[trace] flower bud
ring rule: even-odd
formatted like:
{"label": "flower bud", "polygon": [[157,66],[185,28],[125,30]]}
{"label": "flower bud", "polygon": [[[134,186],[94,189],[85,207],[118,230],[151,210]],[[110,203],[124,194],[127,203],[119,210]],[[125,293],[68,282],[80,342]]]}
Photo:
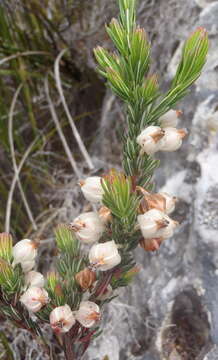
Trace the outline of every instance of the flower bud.
{"label": "flower bud", "polygon": [[163,128],[173,127],[174,129],[177,126],[178,122],[178,118],[182,112],[177,110],[169,110],[169,111],[160,117],[159,120],[160,126]]}
{"label": "flower bud", "polygon": [[163,137],[164,135],[164,131],[160,128],[162,127],[154,126],[150,126],[146,128],[145,128],[137,138],[137,142],[141,147],[143,152],[149,155],[151,155],[158,151],[159,151],[159,147],[160,141]]}
{"label": "flower bud", "polygon": [[104,231],[104,225],[100,218],[98,214],[94,212],[88,212],[80,215],[70,224],[71,229],[75,232],[76,237],[81,241],[85,243],[93,243],[98,241],[102,235]]}
{"label": "flower bud", "polygon": [[34,267],[35,263],[35,259],[37,255],[37,253],[38,243],[34,241],[27,239],[25,239],[20,241],[13,247],[12,251],[14,260],[13,263],[15,265],[20,263],[24,272],[26,272],[30,270]]}
{"label": "flower bud", "polygon": [[153,209],[148,211],[144,214],[138,216],[138,222],[142,233],[144,238],[148,239],[151,238],[167,238],[172,236],[175,228],[178,224],[178,223],[173,220],[168,216],[164,213],[156,209]]}
{"label": "flower bud", "polygon": [[165,134],[163,138],[161,140],[159,149],[162,151],[166,151],[170,152],[178,150],[181,146],[182,144],[182,140],[187,134],[187,130],[185,129],[178,129],[171,127],[170,127],[163,129],[165,130]]}
{"label": "flower bud", "polygon": [[50,314],[50,323],[53,330],[57,333],[64,333],[68,332],[75,323],[76,321],[72,311],[71,310],[69,306],[69,305],[66,304],[66,305],[58,307],[55,308]]}
{"label": "flower bud", "polygon": [[45,283],[43,275],[39,272],[33,271],[29,271],[25,276],[25,285],[28,287],[40,287],[40,288],[44,287],[44,283]]}
{"label": "flower bud", "polygon": [[49,299],[47,291],[45,289],[37,287],[30,287],[20,298],[20,302],[30,311],[34,312],[38,312],[42,307],[48,303]]}
{"label": "flower bud", "polygon": [[90,301],[85,301],[81,302],[79,309],[76,313],[76,318],[79,323],[83,326],[87,328],[91,328],[96,322],[100,320],[100,309],[98,305]]}
{"label": "flower bud", "polygon": [[140,246],[146,251],[154,251],[158,250],[161,244],[164,239],[162,238],[153,238],[149,239],[144,239],[140,240]]}
{"label": "flower bud", "polygon": [[103,191],[103,189],[101,183],[101,177],[95,176],[91,177],[89,177],[84,180],[80,181],[80,183],[81,189],[85,198],[89,201],[93,203],[97,203],[102,201]]}
{"label": "flower bud", "polygon": [[103,223],[106,224],[112,221],[112,217],[110,209],[105,206],[104,206],[100,208],[98,212],[100,218]]}
{"label": "flower bud", "polygon": [[89,253],[89,260],[91,265],[96,268],[102,271],[106,271],[113,268],[121,262],[121,257],[118,251],[117,246],[114,241],[114,240],[103,243],[97,244],[92,246]]}
{"label": "flower bud", "polygon": [[90,288],[96,280],[96,276],[95,272],[89,269],[90,268],[85,268],[85,269],[76,274],[75,278],[77,283],[78,283],[83,290],[86,290]]}

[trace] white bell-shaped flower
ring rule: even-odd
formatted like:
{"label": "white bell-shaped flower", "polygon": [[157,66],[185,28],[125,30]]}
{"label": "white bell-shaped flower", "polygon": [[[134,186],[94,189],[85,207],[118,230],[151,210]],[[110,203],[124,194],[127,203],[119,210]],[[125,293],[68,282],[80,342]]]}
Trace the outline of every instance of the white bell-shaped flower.
{"label": "white bell-shaped flower", "polygon": [[107,242],[98,244],[92,246],[89,253],[89,260],[91,265],[96,268],[103,271],[106,271],[113,268],[121,262],[121,257],[118,251],[117,246],[113,240]]}
{"label": "white bell-shaped flower", "polygon": [[80,306],[78,311],[77,311],[75,316],[76,316],[77,321],[83,326],[87,328],[90,328],[95,325],[96,322],[100,320],[100,309],[98,305],[93,302],[89,301],[84,301],[80,303]]}
{"label": "white bell-shaped flower", "polygon": [[160,150],[162,151],[166,151],[170,152],[178,150],[181,147],[183,138],[187,135],[187,130],[185,129],[178,129],[170,127],[164,129],[165,133],[164,137],[161,139],[160,144]]}
{"label": "white bell-shaped flower", "polygon": [[55,308],[50,314],[50,323],[53,330],[57,333],[64,333],[68,332],[75,323],[76,321],[72,311],[71,312],[71,308],[66,303],[66,305],[58,307]]}
{"label": "white bell-shaped flower", "polygon": [[[33,269],[35,265],[35,260],[31,261],[23,261],[21,264],[23,272],[26,273]],[[14,265],[15,265],[14,261],[13,264]]]}
{"label": "white bell-shaped flower", "polygon": [[20,298],[20,302],[30,311],[34,312],[38,312],[42,307],[48,303],[49,299],[47,291],[45,289],[38,287],[30,287]]}
{"label": "white bell-shaped flower", "polygon": [[85,243],[93,243],[98,241],[102,235],[105,227],[98,214],[94,212],[89,212],[81,214],[80,214],[70,225],[75,234],[78,239]]}
{"label": "white bell-shaped flower", "polygon": [[103,189],[101,183],[101,177],[95,176],[91,177],[89,177],[84,180],[80,181],[80,183],[81,189],[85,198],[89,201],[93,203],[98,203],[102,201],[103,193]]}
{"label": "white bell-shaped flower", "polygon": [[35,263],[35,259],[37,255],[37,253],[38,243],[34,241],[28,239],[24,239],[20,241],[13,247],[12,251],[14,260],[12,265],[15,265],[20,263],[24,272],[26,272],[30,270],[34,267]]}
{"label": "white bell-shaped flower", "polygon": [[169,110],[169,111],[160,117],[159,120],[160,126],[163,128],[171,127],[175,128],[177,126],[178,122],[178,118],[181,113],[181,111],[175,110]]}
{"label": "white bell-shaped flower", "polygon": [[159,151],[159,144],[164,135],[164,131],[158,126],[149,126],[143,130],[137,138],[137,143],[141,146],[142,150],[142,153],[147,153],[145,154],[151,155],[158,151]]}
{"label": "white bell-shaped flower", "polygon": [[33,271],[29,271],[31,272],[26,273],[25,278],[25,285],[28,287],[38,287],[43,288],[45,283],[44,276],[39,272]]}
{"label": "white bell-shaped flower", "polygon": [[153,209],[148,211],[144,214],[138,216],[138,222],[142,233],[144,238],[168,238],[172,236],[174,232],[175,227],[179,224],[178,223],[171,219],[169,216],[162,212],[156,209]]}
{"label": "white bell-shaped flower", "polygon": [[159,195],[161,195],[165,200],[165,210],[166,214],[170,214],[171,213],[175,210],[175,206],[177,199],[174,195],[173,197],[168,194],[164,192],[160,192]]}

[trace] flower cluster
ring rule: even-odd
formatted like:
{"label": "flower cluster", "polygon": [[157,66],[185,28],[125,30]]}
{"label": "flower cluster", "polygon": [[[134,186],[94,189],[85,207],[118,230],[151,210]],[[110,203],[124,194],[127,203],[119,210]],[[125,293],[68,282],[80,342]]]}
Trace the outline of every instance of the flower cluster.
{"label": "flower cluster", "polygon": [[[45,288],[45,280],[42,274],[33,270],[29,271],[26,269],[32,269],[35,264],[35,259],[37,255],[37,251],[35,242],[28,239],[24,239],[17,243],[12,249],[13,259],[13,266],[20,264],[24,272],[24,284],[20,301],[30,313],[37,313],[50,302],[48,291]],[[51,327],[57,333],[64,333],[69,331],[76,322],[76,319],[83,327],[90,328],[100,319],[100,309],[98,305],[90,301],[82,301],[78,309],[74,309],[72,310],[68,304],[62,306],[54,307],[49,316]],[[76,275],[76,281],[80,284],[83,289],[87,289],[95,282],[96,278],[95,273],[87,268]],[[102,257],[103,253],[101,249],[100,252],[94,248],[94,254],[89,256],[94,267],[100,267],[109,266],[110,260],[106,259],[106,264],[98,264],[98,253]],[[91,216],[94,227],[100,224],[95,222],[96,218]],[[92,259],[94,259],[94,265]],[[89,278],[92,281],[88,281]]]}
{"label": "flower cluster", "polygon": [[154,126],[152,125],[145,128],[137,138],[137,142],[141,147],[141,154],[145,153],[148,155],[152,155],[159,151],[163,151],[170,152],[178,150],[182,144],[182,139],[186,136],[187,132],[186,129],[176,129],[177,122],[177,118],[180,112],[171,110],[159,119],[160,126]]}

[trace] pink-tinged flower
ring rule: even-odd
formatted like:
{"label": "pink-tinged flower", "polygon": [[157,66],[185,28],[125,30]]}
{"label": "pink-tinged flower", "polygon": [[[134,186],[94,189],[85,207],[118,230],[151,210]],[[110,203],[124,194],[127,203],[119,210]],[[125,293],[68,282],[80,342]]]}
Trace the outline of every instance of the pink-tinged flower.
{"label": "pink-tinged flower", "polygon": [[58,307],[55,308],[50,314],[50,323],[53,330],[57,333],[64,333],[68,332],[75,323],[76,320],[70,307],[66,303],[66,305]]}
{"label": "pink-tinged flower", "polygon": [[121,257],[118,251],[117,246],[114,241],[114,240],[103,243],[97,244],[92,246],[89,253],[89,260],[91,265],[97,269],[104,271],[111,269],[117,265],[121,262]]}
{"label": "pink-tinged flower", "polygon": [[20,298],[20,302],[30,311],[34,312],[38,312],[41,308],[49,302],[49,299],[47,291],[45,289],[37,287],[30,287]]}
{"label": "pink-tinged flower", "polygon": [[83,326],[87,328],[90,328],[95,325],[96,322],[100,320],[100,309],[98,305],[93,302],[89,301],[85,301],[81,302],[79,309],[76,313],[76,318],[79,323]]}

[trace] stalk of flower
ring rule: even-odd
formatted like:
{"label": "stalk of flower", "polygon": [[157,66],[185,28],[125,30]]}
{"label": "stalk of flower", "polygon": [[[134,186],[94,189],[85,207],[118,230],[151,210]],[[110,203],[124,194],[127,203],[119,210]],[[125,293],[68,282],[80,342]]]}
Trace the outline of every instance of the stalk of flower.
{"label": "stalk of flower", "polygon": [[101,237],[104,231],[105,227],[98,214],[94,212],[88,212],[86,213],[81,214],[70,224],[70,228],[74,231],[77,238],[81,241],[85,243],[93,243],[98,241]]}
{"label": "stalk of flower", "polygon": [[110,299],[113,295],[113,289],[110,284],[109,284],[100,295],[99,295],[95,298],[99,301],[104,301]]}

